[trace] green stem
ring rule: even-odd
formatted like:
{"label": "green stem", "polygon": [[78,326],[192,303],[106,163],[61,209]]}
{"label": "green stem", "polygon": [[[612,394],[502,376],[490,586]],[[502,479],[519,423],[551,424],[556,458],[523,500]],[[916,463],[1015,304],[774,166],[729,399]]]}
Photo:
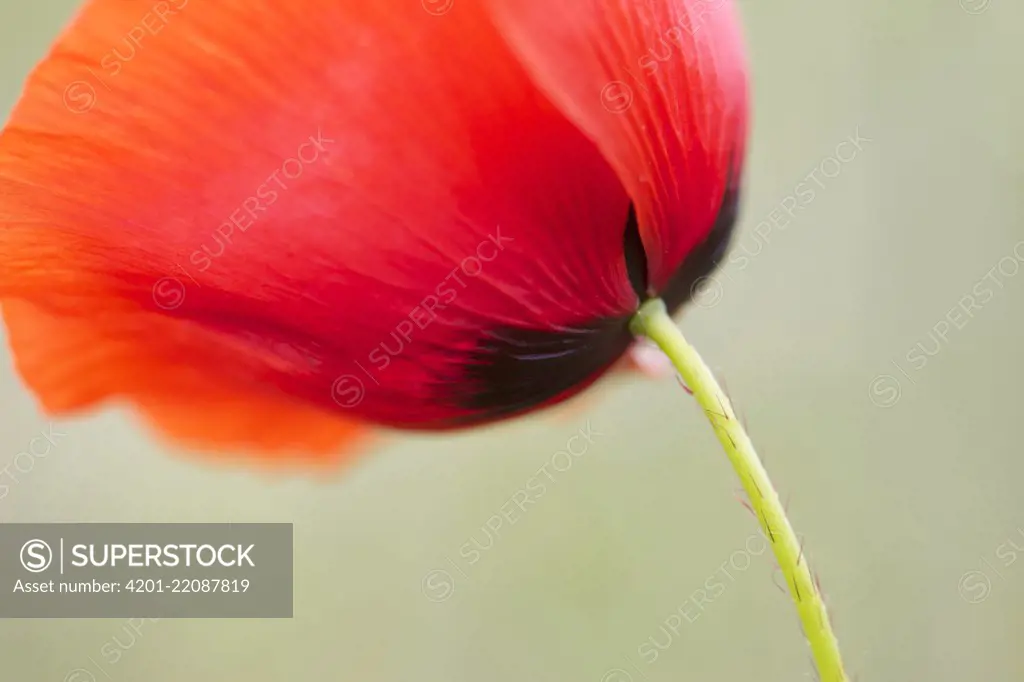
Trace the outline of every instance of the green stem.
{"label": "green stem", "polygon": [[634,334],[646,336],[658,345],[671,360],[709,419],[747,493],[754,512],[766,537],[771,540],[775,556],[787,583],[815,661],[822,682],[847,682],[837,641],[833,633],[824,603],[809,569],[800,544],[776,492],[746,433],[726,396],[696,350],[690,345],[669,315],[661,299],[652,299],[644,303],[632,321],[631,328]]}

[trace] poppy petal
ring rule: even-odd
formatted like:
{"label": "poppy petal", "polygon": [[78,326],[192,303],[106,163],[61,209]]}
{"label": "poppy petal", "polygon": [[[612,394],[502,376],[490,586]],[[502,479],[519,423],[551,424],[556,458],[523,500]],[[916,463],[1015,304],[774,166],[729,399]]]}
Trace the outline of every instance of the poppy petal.
{"label": "poppy petal", "polygon": [[[92,0],[34,73],[0,140],[0,294],[21,373],[49,410],[61,412],[117,397],[137,403],[175,436],[270,450],[289,443],[319,448],[360,434],[352,418],[405,427],[460,425],[522,411],[576,392],[613,364],[629,343],[623,322],[637,305],[622,249],[630,201],[615,172],[596,147],[534,84],[480,7],[462,2],[442,18],[420,10],[400,11],[384,0],[267,2],[166,0],[149,7],[116,0]],[[513,376],[555,376],[546,384],[523,383],[513,400],[487,398],[495,353],[511,345],[524,351],[509,361]],[[586,359],[558,373],[558,357]],[[212,416],[248,411],[225,426]],[[59,344],[40,341],[46,329],[65,338]],[[566,347],[551,346],[558,333],[573,341]]]}
{"label": "poppy petal", "polygon": [[[112,392],[132,399],[156,428],[171,440],[213,453],[228,453],[244,448],[273,462],[275,456],[287,456],[279,461],[334,462],[343,454],[365,449],[370,431],[367,426],[326,411],[315,410],[268,391],[255,381],[244,391],[238,389],[245,384],[223,382],[222,376],[208,371],[218,360],[212,357],[198,363],[194,355],[196,346],[211,348],[216,339],[190,339],[177,358],[167,352],[172,346],[169,342],[155,350],[139,343],[127,327],[132,317],[117,315],[118,329],[105,336],[94,320],[54,315],[24,300],[7,300],[2,307],[17,370],[35,390],[47,412],[75,414],[108,397]],[[162,329],[166,338],[182,335],[182,326],[155,319],[141,321],[150,333]]]}
{"label": "poppy petal", "polygon": [[652,293],[662,292],[690,253],[709,236],[720,210],[731,210],[723,199],[741,171],[747,127],[748,88],[746,59],[734,0],[591,0],[585,4],[572,0],[489,0],[500,27],[548,94],[596,143],[615,168],[637,206],[638,219],[649,262]]}

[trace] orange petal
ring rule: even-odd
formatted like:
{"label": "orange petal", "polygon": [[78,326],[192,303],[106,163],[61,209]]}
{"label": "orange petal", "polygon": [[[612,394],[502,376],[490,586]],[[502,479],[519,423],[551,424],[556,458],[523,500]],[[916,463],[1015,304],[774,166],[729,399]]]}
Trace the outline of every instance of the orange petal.
{"label": "orange petal", "polygon": [[329,465],[352,453],[353,446],[366,447],[371,430],[363,424],[303,404],[275,392],[267,385],[238,375],[234,380],[210,369],[229,359],[228,354],[242,353],[211,334],[203,335],[208,356],[196,358],[195,330],[187,330],[170,320],[150,319],[137,322],[165,336],[160,344],[140,345],[129,327],[133,317],[122,313],[102,320],[54,315],[27,301],[7,300],[2,306],[17,370],[34,389],[47,413],[76,414],[115,394],[131,400],[168,440],[222,455],[247,451],[276,464],[321,462]]}

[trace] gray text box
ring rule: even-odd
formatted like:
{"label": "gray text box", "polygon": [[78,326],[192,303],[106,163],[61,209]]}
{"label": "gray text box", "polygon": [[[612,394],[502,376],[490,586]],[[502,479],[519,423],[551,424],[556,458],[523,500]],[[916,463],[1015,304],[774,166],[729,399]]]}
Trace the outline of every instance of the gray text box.
{"label": "gray text box", "polygon": [[293,614],[293,529],[291,524],[0,524],[0,618],[291,618]]}

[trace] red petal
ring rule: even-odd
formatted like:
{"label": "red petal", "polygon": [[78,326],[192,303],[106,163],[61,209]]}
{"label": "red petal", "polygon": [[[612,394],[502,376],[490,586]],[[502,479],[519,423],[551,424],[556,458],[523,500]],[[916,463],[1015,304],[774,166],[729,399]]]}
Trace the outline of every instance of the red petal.
{"label": "red petal", "polygon": [[[261,2],[164,0],[153,5],[93,0],[35,73],[0,142],[0,292],[22,374],[50,410],[60,412],[121,395],[141,405],[173,434],[187,439],[265,448],[328,446],[353,435],[352,415],[388,424],[424,426],[462,416],[437,399],[437,385],[452,378],[452,352],[473,346],[480,329],[499,324],[552,330],[627,313],[637,304],[622,262],[622,233],[629,202],[616,176],[595,147],[538,91],[475,3],[459,3],[443,17],[385,0]],[[436,318],[406,334],[406,342],[372,378],[361,373],[383,342],[395,344],[414,310],[442,297],[443,285],[455,293]],[[482,270],[452,280],[462,263]]]}
{"label": "red petal", "polygon": [[731,173],[742,163],[748,115],[747,66],[734,0],[544,0],[489,0],[500,25],[537,80],[566,113],[597,142],[634,199],[649,260],[652,288],[660,291],[693,248],[705,238],[714,223]]}

